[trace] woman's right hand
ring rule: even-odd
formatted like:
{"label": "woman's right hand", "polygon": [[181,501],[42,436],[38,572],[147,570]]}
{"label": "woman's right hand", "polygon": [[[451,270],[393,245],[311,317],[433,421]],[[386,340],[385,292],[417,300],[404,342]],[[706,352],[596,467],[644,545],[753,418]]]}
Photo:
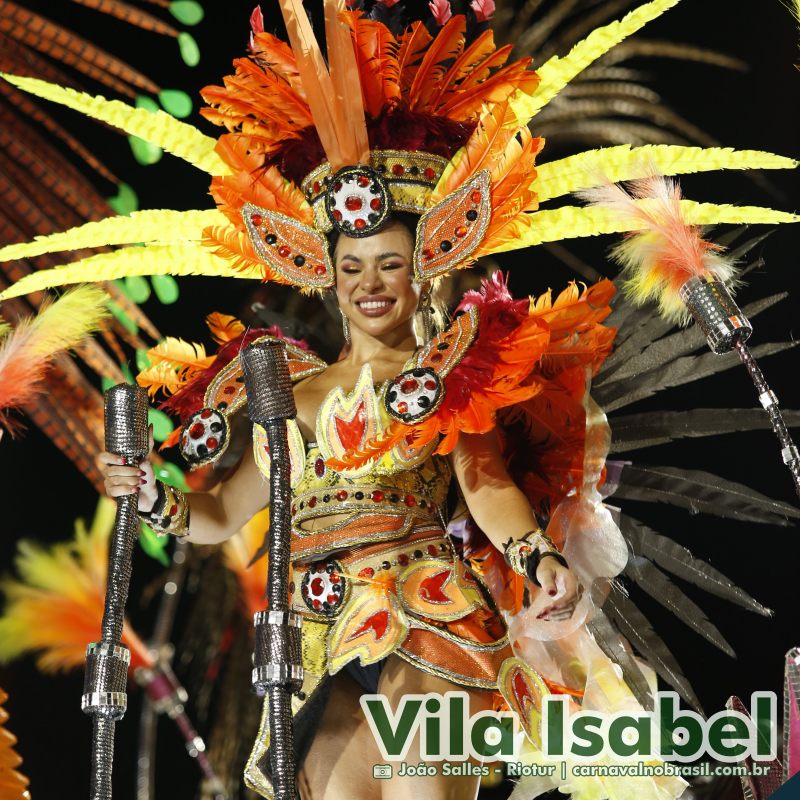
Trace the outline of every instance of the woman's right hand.
{"label": "woman's right hand", "polygon": [[[138,465],[128,465],[124,457],[102,451],[96,458],[96,465],[103,476],[106,494],[111,498],[115,498],[129,494],[138,493],[138,510],[144,513],[150,512],[154,507],[157,497],[157,492],[154,473],[149,457],[144,460]],[[154,443],[152,426],[149,428],[149,449],[152,453]]]}

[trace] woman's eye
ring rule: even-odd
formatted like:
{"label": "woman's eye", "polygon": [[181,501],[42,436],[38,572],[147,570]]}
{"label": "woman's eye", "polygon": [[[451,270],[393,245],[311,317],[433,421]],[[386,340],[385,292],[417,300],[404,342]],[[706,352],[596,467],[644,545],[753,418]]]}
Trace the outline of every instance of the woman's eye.
{"label": "woman's eye", "polygon": [[384,264],[383,263],[382,268],[386,270],[392,270],[402,268],[406,265],[400,262],[388,262]]}
{"label": "woman's eye", "polygon": [[341,270],[344,274],[355,274],[359,272],[359,268],[343,266],[342,265]]}

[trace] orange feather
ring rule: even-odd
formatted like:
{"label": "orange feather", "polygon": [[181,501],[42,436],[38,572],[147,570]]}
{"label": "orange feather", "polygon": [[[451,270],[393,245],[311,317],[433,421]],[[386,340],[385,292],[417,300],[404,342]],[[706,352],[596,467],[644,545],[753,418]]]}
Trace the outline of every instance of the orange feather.
{"label": "orange feather", "polygon": [[465,18],[461,14],[453,17],[441,29],[426,51],[409,91],[408,95],[410,98],[409,109],[421,112],[429,111],[429,101],[436,91],[439,82],[447,69],[447,62],[458,58],[464,47]]}
{"label": "orange feather", "polygon": [[274,273],[258,258],[246,233],[241,232],[232,227],[215,226],[204,229],[203,234],[203,245],[212,248],[214,254],[229,261],[234,268],[245,271],[254,268],[258,268],[263,272],[263,281],[273,281],[279,283],[287,283],[285,279]]}
{"label": "orange feather", "polygon": [[430,102],[432,108],[436,107],[444,97],[459,89],[459,83],[481,62],[495,52],[492,30],[486,30],[473,42],[467,47],[442,77],[438,87]]}
{"label": "orange feather", "polygon": [[400,86],[402,94],[407,97],[423,59],[433,39],[421,21],[416,21],[399,37],[398,64],[398,70],[400,78]]}
{"label": "orange feather", "polygon": [[235,317],[218,312],[213,312],[207,316],[206,321],[214,341],[221,345],[238,337],[245,332],[245,326]]}

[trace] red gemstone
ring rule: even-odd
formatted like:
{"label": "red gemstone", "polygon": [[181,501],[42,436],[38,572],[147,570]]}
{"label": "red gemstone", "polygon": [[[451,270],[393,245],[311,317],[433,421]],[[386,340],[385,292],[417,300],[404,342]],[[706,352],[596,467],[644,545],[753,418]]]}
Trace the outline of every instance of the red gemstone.
{"label": "red gemstone", "polygon": [[340,189],[341,191],[342,185],[341,181],[336,181],[334,185],[334,191],[339,193]]}
{"label": "red gemstone", "polygon": [[169,512],[169,516],[172,517],[176,515],[178,511],[178,507],[177,504],[173,504],[170,509]]}
{"label": "red gemstone", "polygon": [[346,500],[348,496],[348,492],[344,490],[338,490],[335,495],[335,496],[338,501],[342,501]]}
{"label": "red gemstone", "polygon": [[375,502],[382,502],[384,499],[384,492],[380,490],[374,490],[371,495],[372,500]]}
{"label": "red gemstone", "polygon": [[398,409],[399,413],[406,413],[408,410],[408,404],[405,402],[400,402],[398,405]]}
{"label": "red gemstone", "polygon": [[200,414],[201,418],[206,419],[210,418],[214,412],[210,409],[206,408]]}
{"label": "red gemstone", "polygon": [[436,382],[431,379],[429,379],[425,381],[424,385],[426,389],[430,391],[434,391],[437,387],[437,386]]}
{"label": "red gemstone", "polygon": [[392,167],[392,171],[394,175],[398,176],[402,176],[405,172],[405,167],[401,164],[394,164]]}
{"label": "red gemstone", "polygon": [[338,209],[334,209],[332,213],[335,220],[339,221],[342,219],[342,215],[340,211]]}
{"label": "red gemstone", "polygon": [[224,393],[229,395],[235,393],[236,391],[236,387],[232,386],[227,386],[224,390],[223,389]]}
{"label": "red gemstone", "polygon": [[370,202],[370,206],[373,210],[377,211],[381,209],[382,205],[380,198],[373,198]]}
{"label": "red gemstone", "polygon": [[324,460],[319,456],[315,461],[314,467],[315,473],[317,477],[322,477],[325,472],[325,464]]}
{"label": "red gemstone", "polygon": [[206,443],[209,450],[214,450],[218,447],[219,443],[218,439],[214,437],[210,437]]}
{"label": "red gemstone", "polygon": [[291,512],[292,515],[296,515],[297,511],[297,509],[296,505],[292,505]]}
{"label": "red gemstone", "polygon": [[414,496],[410,495],[406,495],[404,499],[404,501],[407,507],[414,507],[416,504],[416,500]]}
{"label": "red gemstone", "polygon": [[336,572],[330,574],[329,579],[331,583],[336,584],[340,582],[341,580],[341,575],[340,577]]}
{"label": "red gemstone", "polygon": [[338,601],[338,596],[332,593],[328,595],[326,599],[329,604],[333,605],[337,603]]}
{"label": "red gemstone", "polygon": [[432,556],[436,556],[438,553],[438,549],[435,545],[431,544],[427,546],[427,550],[428,554]]}
{"label": "red gemstone", "polygon": [[400,555],[399,553],[397,560],[399,565],[404,566],[408,564],[409,562],[409,558],[407,554],[401,553]]}
{"label": "red gemstone", "polygon": [[321,276],[325,275],[326,271],[324,266],[320,265],[319,265],[314,268],[314,271],[316,275]]}
{"label": "red gemstone", "polygon": [[361,230],[365,228],[366,226],[366,222],[365,220],[361,218],[357,218],[354,223],[354,227],[357,229]]}
{"label": "red gemstone", "polygon": [[311,496],[307,502],[307,506],[310,508],[314,508],[316,506],[317,500],[316,496]]}
{"label": "red gemstone", "polygon": [[423,257],[428,260],[433,258],[435,254],[433,250],[430,248],[425,248],[423,251]]}
{"label": "red gemstone", "polygon": [[424,170],[424,175],[428,180],[432,180],[435,176],[435,174],[434,170],[430,167],[429,167]]}
{"label": "red gemstone", "polygon": [[439,363],[443,360],[443,356],[440,352],[436,352],[431,356],[431,360],[435,363]]}
{"label": "red gemstone", "polygon": [[365,188],[369,185],[370,181],[369,177],[365,175],[362,175],[357,177],[357,183],[359,187]]}
{"label": "red gemstone", "polygon": [[312,579],[310,583],[311,591],[315,594],[320,594],[323,589],[323,581],[321,577],[317,577]]}
{"label": "red gemstone", "polygon": [[205,433],[205,426],[201,423],[197,422],[192,425],[189,430],[189,434],[191,438],[196,439],[201,438]]}
{"label": "red gemstone", "polygon": [[400,385],[400,390],[405,394],[409,394],[413,392],[417,391],[419,385],[416,379],[409,378],[403,380]]}
{"label": "red gemstone", "polygon": [[312,601],[312,604],[315,610],[320,608],[321,606],[321,601],[316,599]]}
{"label": "red gemstone", "polygon": [[467,235],[468,230],[465,226],[461,225],[455,229],[455,233],[456,237],[462,238]]}
{"label": "red gemstone", "polygon": [[359,577],[365,577],[370,578],[374,576],[374,569],[370,567],[364,568],[358,573]]}
{"label": "red gemstone", "polygon": [[319,181],[314,181],[313,186],[313,192],[318,194],[321,190],[321,185]]}
{"label": "red gemstone", "polygon": [[479,203],[481,199],[481,192],[477,190],[475,190],[471,192],[470,198],[473,203]]}
{"label": "red gemstone", "polygon": [[281,245],[278,250],[278,253],[281,257],[286,258],[290,255],[291,251],[289,247],[285,245]]}
{"label": "red gemstone", "polygon": [[363,200],[359,197],[354,195],[350,195],[345,200],[345,206],[349,211],[353,212],[361,210],[363,206]]}
{"label": "red gemstone", "polygon": [[252,214],[251,219],[252,223],[256,226],[260,226],[262,223],[262,216],[258,214]]}

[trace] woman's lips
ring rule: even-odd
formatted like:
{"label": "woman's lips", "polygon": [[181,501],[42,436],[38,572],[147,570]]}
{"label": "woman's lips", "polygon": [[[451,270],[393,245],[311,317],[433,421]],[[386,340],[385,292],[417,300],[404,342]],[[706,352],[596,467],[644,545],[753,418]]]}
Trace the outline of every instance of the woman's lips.
{"label": "woman's lips", "polygon": [[355,304],[358,309],[364,316],[371,317],[380,317],[388,313],[394,305],[395,300],[390,298],[367,298],[357,301]]}

